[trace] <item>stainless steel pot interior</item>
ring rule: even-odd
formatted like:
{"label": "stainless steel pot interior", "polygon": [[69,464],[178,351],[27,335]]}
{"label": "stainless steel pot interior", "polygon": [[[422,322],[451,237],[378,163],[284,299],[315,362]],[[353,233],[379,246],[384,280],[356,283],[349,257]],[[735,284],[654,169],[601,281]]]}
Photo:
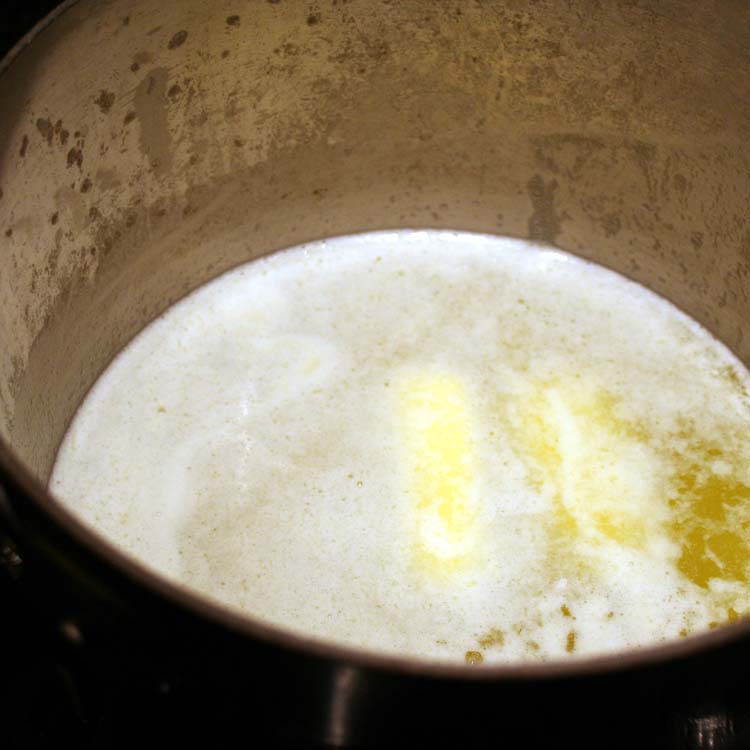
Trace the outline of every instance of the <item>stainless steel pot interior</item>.
{"label": "stainless steel pot interior", "polygon": [[678,0],[435,2],[247,0],[77,0],[19,52],[0,78],[0,432],[5,448],[43,485],[70,419],[103,368],[137,331],[182,295],[234,265],[296,243],[338,234],[391,227],[445,227],[528,237],[557,245],[621,272],[667,297],[723,340],[746,363],[750,357],[750,305],[745,281],[750,271],[750,6],[743,0],[727,0],[719,5]]}

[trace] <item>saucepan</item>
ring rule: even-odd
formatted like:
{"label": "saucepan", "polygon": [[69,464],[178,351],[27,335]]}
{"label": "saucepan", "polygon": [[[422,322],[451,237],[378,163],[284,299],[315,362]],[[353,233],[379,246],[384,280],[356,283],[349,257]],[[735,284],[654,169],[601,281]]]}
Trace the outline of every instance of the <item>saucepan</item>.
{"label": "saucepan", "polygon": [[81,400],[110,360],[142,327],[186,293],[235,265],[305,241],[374,229],[433,227],[501,234],[547,242],[620,272],[671,300],[726,344],[745,363],[750,359],[750,8],[743,0],[699,4],[688,0],[465,0],[390,2],[386,0],[69,0],[37,27],[4,61],[0,78],[0,487],[4,559],[30,600],[79,659],[113,680],[131,674],[206,698],[204,710],[177,717],[181,727],[218,737],[248,726],[267,740],[330,745],[407,742],[526,744],[546,738],[586,746],[738,742],[750,654],[750,623],[743,621],[680,641],[595,658],[474,669],[374,654],[304,638],[239,615],[156,576],[77,521],[45,489],[58,446]]}

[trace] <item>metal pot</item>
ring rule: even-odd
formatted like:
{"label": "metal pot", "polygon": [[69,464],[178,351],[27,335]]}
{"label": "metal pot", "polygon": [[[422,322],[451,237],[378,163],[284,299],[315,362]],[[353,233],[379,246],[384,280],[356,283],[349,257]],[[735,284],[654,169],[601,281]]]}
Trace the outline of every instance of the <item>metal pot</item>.
{"label": "metal pot", "polygon": [[293,0],[69,0],[21,43],[4,63],[0,80],[0,491],[6,555],[23,588],[85,662],[111,682],[126,672],[206,698],[201,711],[174,718],[188,732],[226,733],[247,722],[269,739],[337,745],[402,740],[439,742],[569,740],[579,745],[738,742],[750,631],[746,621],[676,643],[599,658],[504,667],[449,667],[369,654],[300,638],[224,610],[151,574],[79,523],[44,491],[57,448],[79,403],[108,362],[144,325],[187,292],[236,264],[297,243],[338,234],[393,227],[446,227],[526,237],[555,244],[634,278],[674,302],[725,342],[745,362],[750,356],[750,220],[750,6],[743,0],[727,0],[719,5],[678,0],[510,0],[304,3]]}

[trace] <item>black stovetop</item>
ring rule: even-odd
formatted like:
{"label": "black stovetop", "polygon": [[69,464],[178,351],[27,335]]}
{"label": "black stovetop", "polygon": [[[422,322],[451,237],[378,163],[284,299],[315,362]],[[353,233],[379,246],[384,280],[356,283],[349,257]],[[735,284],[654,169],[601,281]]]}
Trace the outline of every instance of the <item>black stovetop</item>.
{"label": "black stovetop", "polygon": [[[72,747],[78,750],[130,747],[165,742],[169,746],[197,739],[180,736],[180,715],[193,715],[206,707],[198,704],[194,695],[183,693],[159,679],[140,679],[114,674],[104,677],[82,658],[58,624],[49,620],[29,602],[22,598],[22,587],[8,575],[7,566],[0,565],[0,643],[3,649],[0,664],[0,748],[11,750]],[[0,554],[8,554],[0,543]]]}
{"label": "black stovetop", "polygon": [[64,666],[61,643],[54,637],[54,633],[32,614],[26,603],[21,601],[11,580],[0,570],[0,642],[2,646],[2,667],[0,671],[0,747],[32,748],[51,746],[53,742],[69,740],[79,747],[83,746],[83,732],[86,728],[72,681]]}

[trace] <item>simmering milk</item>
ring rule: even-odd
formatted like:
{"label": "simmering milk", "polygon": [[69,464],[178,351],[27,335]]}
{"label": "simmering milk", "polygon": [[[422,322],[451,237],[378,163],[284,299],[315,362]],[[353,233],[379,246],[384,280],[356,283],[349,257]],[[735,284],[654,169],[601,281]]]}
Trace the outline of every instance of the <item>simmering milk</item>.
{"label": "simmering milk", "polygon": [[438,231],[375,232],[312,243],[236,269],[199,289],[147,327],[114,361],[84,401],[60,449],[50,487],[65,504],[123,550],[164,575],[259,620],[336,643],[424,658],[488,663],[577,657],[674,639],[735,619],[750,609],[750,406],[748,374],[722,345],[668,302],[621,276],[561,252],[508,238]]}

